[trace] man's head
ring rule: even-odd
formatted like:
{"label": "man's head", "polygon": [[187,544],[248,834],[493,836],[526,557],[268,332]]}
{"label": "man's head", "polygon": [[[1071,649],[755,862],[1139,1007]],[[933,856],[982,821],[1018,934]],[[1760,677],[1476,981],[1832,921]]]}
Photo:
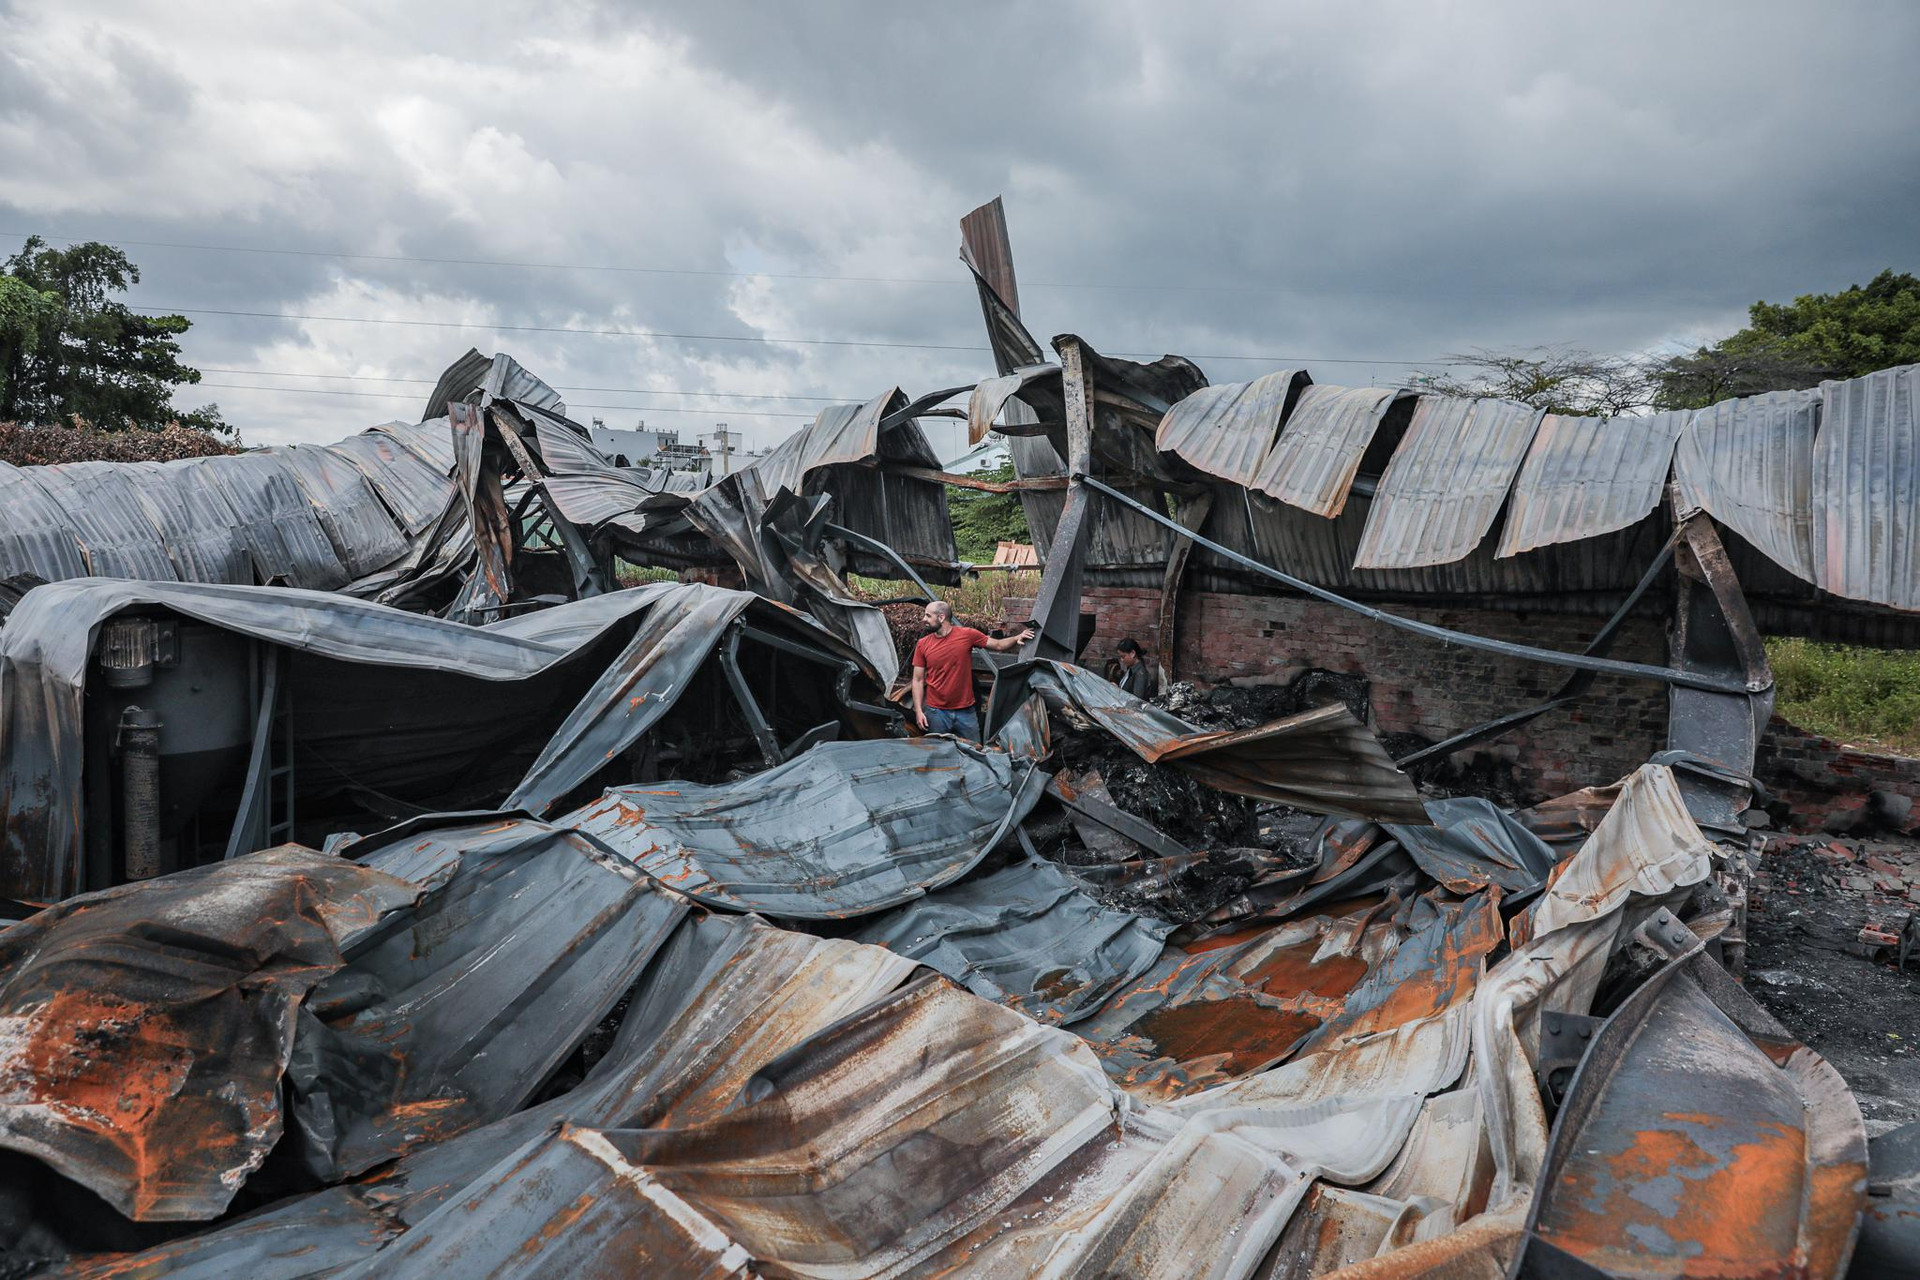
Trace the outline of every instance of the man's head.
{"label": "man's head", "polygon": [[1140,660],[1141,650],[1137,642],[1131,638],[1125,638],[1120,641],[1117,647],[1119,662],[1125,667],[1132,667]]}
{"label": "man's head", "polygon": [[944,601],[935,600],[929,603],[923,611],[923,619],[928,627],[936,631],[944,631],[951,625],[952,615],[952,606]]}

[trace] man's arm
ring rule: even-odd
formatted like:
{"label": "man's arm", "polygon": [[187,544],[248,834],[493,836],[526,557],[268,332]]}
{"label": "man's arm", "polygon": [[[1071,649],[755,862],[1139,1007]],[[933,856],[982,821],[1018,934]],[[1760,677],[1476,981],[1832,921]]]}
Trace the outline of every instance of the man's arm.
{"label": "man's arm", "polygon": [[927,719],[924,708],[924,695],[926,667],[917,665],[912,668],[911,694],[913,710],[917,724],[923,730],[927,728]]}
{"label": "man's arm", "polygon": [[1017,649],[1037,633],[1029,626],[1017,635],[996,639],[987,637],[983,647],[995,652],[1008,652]]}

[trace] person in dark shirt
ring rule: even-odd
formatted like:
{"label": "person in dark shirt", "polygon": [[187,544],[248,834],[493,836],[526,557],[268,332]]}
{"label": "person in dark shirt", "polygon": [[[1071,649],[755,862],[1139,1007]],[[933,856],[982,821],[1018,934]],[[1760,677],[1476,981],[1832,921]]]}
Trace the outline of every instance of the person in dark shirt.
{"label": "person in dark shirt", "polygon": [[951,606],[942,600],[927,605],[922,616],[932,631],[917,642],[912,657],[912,700],[917,724],[927,732],[947,733],[974,741],[981,739],[972,680],[971,650],[978,647],[1001,653],[1015,650],[1035,633],[1030,626],[1014,637],[991,638],[975,628],[954,625]]}
{"label": "person in dark shirt", "polygon": [[1143,661],[1141,649],[1137,642],[1129,637],[1121,640],[1117,646],[1118,660],[1118,669],[1115,675],[1115,683],[1124,691],[1143,700],[1151,699],[1157,691],[1157,683],[1152,667]]}

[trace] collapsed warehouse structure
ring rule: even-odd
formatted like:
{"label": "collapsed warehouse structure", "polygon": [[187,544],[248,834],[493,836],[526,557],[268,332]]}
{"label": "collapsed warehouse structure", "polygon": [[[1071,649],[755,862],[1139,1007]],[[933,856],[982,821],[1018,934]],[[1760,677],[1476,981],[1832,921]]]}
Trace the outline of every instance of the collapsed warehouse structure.
{"label": "collapsed warehouse structure", "polygon": [[[507,357],[469,353],[439,380],[419,424],[391,423],[345,441],[177,463],[0,468],[0,789],[12,925],[0,934],[0,1232],[11,1261],[84,1275],[418,1273],[1365,1275],[1870,1275],[1913,1253],[1912,1177],[1869,1205],[1866,1131],[1845,1083],[1739,987],[1757,754],[1773,702],[1762,628],[1914,644],[1920,367],[1652,418],[1570,419],[1503,402],[1319,385],[1297,369],[1220,387],[1179,356],[1135,364],[1061,336],[1052,361],[1023,325],[998,201],[962,222],[998,371],[977,385],[831,407],[761,461],[712,485],[608,461],[548,386]],[[1219,727],[1126,695],[1077,663],[1119,615],[1141,618],[1165,668],[1196,670],[1194,635],[1223,628],[1248,663],[1359,627],[1452,655],[1424,678],[1490,687],[1505,705],[1387,752],[1381,690],[1327,700],[1299,684],[1281,717]],[[986,666],[989,747],[907,735],[893,634],[847,573],[895,580],[908,600],[961,576],[944,495],[950,482],[1017,491],[1044,561],[1027,651]],[[1660,741],[1525,806],[1421,797],[1411,774],[1623,696],[1658,698]],[[963,398],[972,436],[1004,435],[1019,477],[1007,486],[944,474],[917,422]],[[1229,819],[1200,834],[1113,790],[1126,768]],[[618,590],[618,561],[682,570],[683,581]]]}

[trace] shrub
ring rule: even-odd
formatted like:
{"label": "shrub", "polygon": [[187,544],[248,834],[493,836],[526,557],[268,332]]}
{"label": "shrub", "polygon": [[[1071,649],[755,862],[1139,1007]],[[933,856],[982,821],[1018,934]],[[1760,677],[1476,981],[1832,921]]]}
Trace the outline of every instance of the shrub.
{"label": "shrub", "polygon": [[1828,737],[1907,751],[1920,750],[1920,653],[1824,644],[1798,638],[1774,638],[1766,643],[1776,682],[1776,710],[1791,723]]}

